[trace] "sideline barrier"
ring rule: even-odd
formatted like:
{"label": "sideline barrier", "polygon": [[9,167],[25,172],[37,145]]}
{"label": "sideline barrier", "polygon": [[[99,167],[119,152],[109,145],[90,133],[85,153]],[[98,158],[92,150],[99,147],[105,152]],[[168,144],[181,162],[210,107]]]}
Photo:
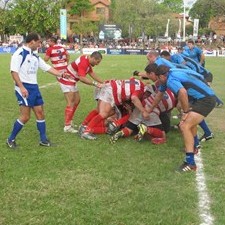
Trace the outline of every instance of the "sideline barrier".
{"label": "sideline barrier", "polygon": [[[145,55],[151,50],[145,49],[126,49],[108,48],[83,48],[81,52],[76,50],[76,51],[72,49],[68,49],[68,52],[72,54],[75,53],[89,54],[90,54],[95,51],[98,51],[102,53],[102,54],[115,55]],[[225,50],[203,50],[204,53],[206,57],[225,57]],[[13,54],[16,50],[18,48],[14,47],[10,47],[10,46],[8,47],[0,47],[0,54],[7,53]],[[43,48],[38,52],[41,53],[45,53],[44,49]],[[176,53],[176,50],[172,50],[172,54]]]}
{"label": "sideline barrier", "polygon": [[4,53],[8,53],[13,54],[16,50],[18,48],[14,47],[0,47],[0,54]]}

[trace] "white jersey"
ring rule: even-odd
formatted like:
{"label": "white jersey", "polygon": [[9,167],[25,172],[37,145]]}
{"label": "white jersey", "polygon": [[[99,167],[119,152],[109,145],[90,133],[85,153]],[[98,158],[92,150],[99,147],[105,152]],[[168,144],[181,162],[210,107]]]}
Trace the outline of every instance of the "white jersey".
{"label": "white jersey", "polygon": [[37,55],[33,53],[31,49],[26,46],[24,46],[17,49],[17,50],[13,55],[11,59],[10,70],[18,73],[20,78],[21,82],[26,83],[33,84],[37,84],[37,74],[38,68],[42,69],[43,71],[47,71],[52,67],[49,65],[42,59]]}

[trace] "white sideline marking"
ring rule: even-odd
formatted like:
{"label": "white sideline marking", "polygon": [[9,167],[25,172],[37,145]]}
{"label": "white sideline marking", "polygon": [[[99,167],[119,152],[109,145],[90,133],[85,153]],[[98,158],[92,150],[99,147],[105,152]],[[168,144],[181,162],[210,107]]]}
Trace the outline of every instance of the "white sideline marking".
{"label": "white sideline marking", "polygon": [[205,178],[203,164],[201,155],[201,151],[199,151],[199,153],[195,156],[195,160],[197,165],[196,178],[196,183],[198,192],[199,200],[199,210],[200,218],[201,222],[200,225],[213,225],[214,223],[214,219],[210,211],[210,205],[211,203],[210,198],[208,194]]}
{"label": "white sideline marking", "polygon": [[52,86],[58,84],[58,82],[53,82],[55,83],[48,83],[39,87],[41,89],[48,87],[48,86]]}

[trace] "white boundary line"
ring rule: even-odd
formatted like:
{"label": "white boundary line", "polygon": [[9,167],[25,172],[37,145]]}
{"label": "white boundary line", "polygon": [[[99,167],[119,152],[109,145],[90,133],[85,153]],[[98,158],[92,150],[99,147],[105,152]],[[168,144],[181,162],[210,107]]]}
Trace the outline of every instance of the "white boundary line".
{"label": "white boundary line", "polygon": [[41,89],[48,87],[48,86],[52,86],[58,84],[58,82],[53,82],[55,83],[48,83],[44,85],[38,87]]}
{"label": "white boundary line", "polygon": [[204,172],[204,168],[202,159],[201,154],[201,149],[198,154],[195,156],[195,160],[197,165],[196,178],[196,183],[198,192],[199,202],[199,206],[198,204],[199,210],[199,214],[201,222],[200,225],[213,225],[214,223],[214,219],[212,215],[211,216],[210,208],[211,202],[210,198],[208,194]]}

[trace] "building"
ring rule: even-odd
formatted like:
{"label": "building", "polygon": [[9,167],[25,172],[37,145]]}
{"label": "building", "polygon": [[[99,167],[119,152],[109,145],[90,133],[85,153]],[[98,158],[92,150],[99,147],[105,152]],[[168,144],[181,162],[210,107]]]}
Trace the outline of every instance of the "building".
{"label": "building", "polygon": [[221,17],[217,17],[210,20],[209,24],[209,28],[215,32],[218,36],[225,36],[225,16],[219,16]]}
{"label": "building", "polygon": [[[109,0],[90,0],[90,2],[93,6],[93,11],[89,12],[84,12],[82,16],[86,19],[92,22],[104,21],[106,24],[108,21],[110,16],[110,12],[109,7],[111,3],[111,1]],[[73,34],[72,28],[73,24],[78,22],[80,18],[78,15],[70,15],[68,18],[67,31],[69,36]]]}

